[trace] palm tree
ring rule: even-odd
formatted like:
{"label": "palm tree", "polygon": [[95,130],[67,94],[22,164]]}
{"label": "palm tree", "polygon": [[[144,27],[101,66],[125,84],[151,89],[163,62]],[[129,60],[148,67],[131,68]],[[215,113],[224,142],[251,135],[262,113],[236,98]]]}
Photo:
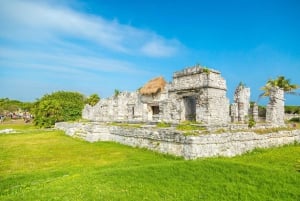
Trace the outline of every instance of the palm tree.
{"label": "palm tree", "polygon": [[300,94],[294,91],[300,88],[300,86],[296,84],[292,84],[290,83],[290,79],[287,79],[283,76],[278,76],[277,79],[269,79],[266,84],[266,85],[261,88],[264,92],[261,94],[260,94],[259,98],[263,97],[264,96],[269,96],[271,88],[276,87],[278,87],[284,91],[284,93],[295,95],[300,95]]}

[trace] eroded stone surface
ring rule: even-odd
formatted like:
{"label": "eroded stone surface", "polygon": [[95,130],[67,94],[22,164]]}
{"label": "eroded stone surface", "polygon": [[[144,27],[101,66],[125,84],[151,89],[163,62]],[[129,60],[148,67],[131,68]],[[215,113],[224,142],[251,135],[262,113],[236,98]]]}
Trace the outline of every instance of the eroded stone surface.
{"label": "eroded stone surface", "polygon": [[266,122],[270,123],[275,126],[273,127],[279,126],[283,126],[285,125],[284,120],[284,115],[285,117],[284,110],[284,91],[281,89],[277,87],[273,87],[270,91],[270,93],[269,97],[270,101],[267,106],[266,111]]}
{"label": "eroded stone surface", "polygon": [[231,133],[227,132],[220,134],[214,134],[195,136],[185,136],[180,132],[171,128],[160,129],[156,128],[127,128],[116,126],[108,126],[104,124],[94,122],[92,123],[69,123],[63,122],[61,123],[57,123],[55,127],[65,131],[67,135],[81,138],[90,142],[101,141],[112,141],[135,147],[141,147],[160,152],[184,157],[186,159],[194,159],[204,157],[210,157],[223,156],[230,157],[242,154],[257,148],[265,148],[279,146],[286,144],[294,143],[295,141],[300,142],[300,130],[287,131],[283,131],[261,135],[256,134],[253,132],[243,132]]}
{"label": "eroded stone surface", "polygon": [[86,105],[83,111],[83,118],[94,121],[141,121],[145,122],[158,121],[163,121],[173,123],[178,123],[182,121],[191,120],[201,122],[207,125],[223,125],[229,123],[229,101],[226,95],[227,88],[225,79],[221,77],[220,72],[211,69],[207,69],[197,66],[196,67],[188,68],[174,73],[172,82],[167,84],[164,89],[158,93],[149,95],[144,95],[138,92],[121,92],[118,96],[100,100],[94,107]]}
{"label": "eroded stone surface", "polygon": [[244,122],[248,120],[250,105],[250,88],[245,87],[243,84],[241,84],[236,88],[234,96],[234,102],[235,103],[231,104],[231,118],[232,122]]}

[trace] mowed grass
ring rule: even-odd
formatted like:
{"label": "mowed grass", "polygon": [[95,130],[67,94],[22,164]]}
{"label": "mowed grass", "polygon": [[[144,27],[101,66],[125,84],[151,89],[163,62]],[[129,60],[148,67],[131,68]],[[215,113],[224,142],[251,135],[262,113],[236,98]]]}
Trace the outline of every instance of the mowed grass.
{"label": "mowed grass", "polygon": [[102,142],[90,143],[64,135],[61,131],[37,129],[29,125],[1,125],[0,130],[6,128],[15,128],[20,133],[14,134],[0,134],[0,200],[105,200],[140,200],[240,200],[300,200],[300,173],[298,167],[300,160],[300,146],[297,144],[265,150],[256,150],[245,155],[232,158],[220,158],[202,159],[191,161],[186,161],[180,158],[156,153],[143,149],[133,148],[114,143]]}

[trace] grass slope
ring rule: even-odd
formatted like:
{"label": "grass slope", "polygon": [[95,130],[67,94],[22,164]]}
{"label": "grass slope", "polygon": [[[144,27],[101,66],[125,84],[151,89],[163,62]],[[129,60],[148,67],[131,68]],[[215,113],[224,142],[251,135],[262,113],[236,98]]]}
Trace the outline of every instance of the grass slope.
{"label": "grass slope", "polygon": [[[22,126],[14,125],[13,127],[21,133],[15,134],[6,134],[0,135],[0,200],[106,200],[208,200],[300,200],[300,172],[297,171],[296,166],[300,159],[300,144],[265,150],[258,150],[242,156],[231,158],[223,158],[201,159],[193,161],[186,161],[182,159],[145,150],[133,148],[113,143],[90,143],[68,137],[59,131],[35,129],[31,126]],[[11,125],[1,125],[0,129],[11,128]]]}

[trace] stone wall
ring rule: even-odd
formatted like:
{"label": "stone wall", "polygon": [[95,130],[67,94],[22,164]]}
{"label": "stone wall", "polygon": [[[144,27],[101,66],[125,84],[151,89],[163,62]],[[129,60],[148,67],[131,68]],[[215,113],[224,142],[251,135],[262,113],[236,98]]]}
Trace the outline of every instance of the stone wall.
{"label": "stone wall", "polygon": [[115,126],[108,126],[104,124],[94,122],[92,123],[56,123],[55,127],[66,132],[67,135],[81,138],[90,142],[103,141],[111,141],[135,147],[143,147],[151,150],[183,157],[186,159],[193,159],[205,157],[212,157],[223,156],[230,157],[242,154],[257,148],[265,148],[287,144],[295,142],[295,141],[300,142],[300,130],[287,131],[283,131],[261,135],[256,134],[253,132],[245,132],[231,133],[215,134],[195,136],[185,136],[180,132],[172,128],[159,129],[157,128],[127,128]]}
{"label": "stone wall", "polygon": [[285,113],[284,120],[289,120],[293,118],[300,118],[300,114],[289,114]]}
{"label": "stone wall", "polygon": [[141,99],[140,95],[136,92],[121,92],[118,96],[114,96],[106,99],[102,99],[93,107],[87,104],[83,110],[82,117],[87,120],[107,122],[108,121],[142,121],[147,120],[147,116],[146,112],[147,108],[141,103]]}

